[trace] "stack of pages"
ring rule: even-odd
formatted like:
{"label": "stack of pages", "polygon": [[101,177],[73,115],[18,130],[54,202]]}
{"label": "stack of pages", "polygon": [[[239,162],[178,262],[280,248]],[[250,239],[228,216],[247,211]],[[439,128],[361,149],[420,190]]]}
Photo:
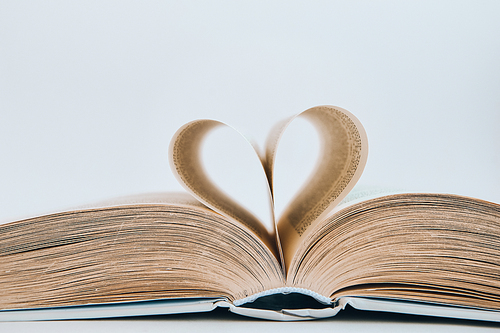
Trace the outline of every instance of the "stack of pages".
{"label": "stack of pages", "polygon": [[172,139],[169,155],[173,172],[189,193],[166,193],[124,198],[95,206],[63,211],[7,223],[0,225],[0,320],[40,320],[111,317],[210,311],[219,306],[243,315],[276,320],[296,320],[330,317],[348,305],[358,309],[496,321],[500,321],[500,205],[482,200],[455,195],[422,193],[382,193],[378,191],[351,191],[362,173],[368,154],[367,138],[362,125],[351,113],[338,107],[321,106],[309,109],[276,125],[270,134],[264,151],[256,154],[266,181],[270,207],[274,206],[274,169],[278,144],[286,128],[297,117],[307,119],[317,131],[320,142],[320,157],[310,178],[270,227],[220,189],[206,174],[201,158],[203,143],[209,133],[226,125],[213,120],[197,120],[183,126]]}

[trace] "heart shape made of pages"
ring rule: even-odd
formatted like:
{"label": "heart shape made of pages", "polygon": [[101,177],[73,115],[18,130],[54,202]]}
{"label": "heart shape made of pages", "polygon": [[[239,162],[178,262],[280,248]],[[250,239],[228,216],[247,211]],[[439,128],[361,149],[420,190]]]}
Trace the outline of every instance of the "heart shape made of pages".
{"label": "heart shape made of pages", "polygon": [[366,134],[359,120],[348,111],[335,106],[317,106],[309,109],[297,115],[284,120],[275,125],[266,141],[265,154],[260,159],[263,170],[267,178],[269,201],[273,207],[274,198],[273,179],[277,148],[281,137],[288,126],[296,117],[303,117],[310,121],[318,132],[320,141],[320,155],[316,167],[304,185],[287,206],[279,221],[275,221],[274,231],[268,231],[257,218],[216,186],[205,172],[201,162],[201,146],[208,133],[220,126],[229,126],[221,122],[213,120],[195,120],[181,127],[174,136],[169,147],[169,155],[172,171],[183,186],[202,203],[224,216],[238,220],[259,236],[272,250],[279,248],[280,252],[282,243],[285,256],[289,256],[299,239],[338,204],[351,190],[361,175],[367,160],[368,146]]}

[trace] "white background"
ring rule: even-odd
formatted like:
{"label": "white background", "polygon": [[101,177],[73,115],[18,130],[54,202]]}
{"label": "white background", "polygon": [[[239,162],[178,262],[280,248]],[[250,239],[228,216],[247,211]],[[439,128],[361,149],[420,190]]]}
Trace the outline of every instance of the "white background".
{"label": "white background", "polygon": [[[494,1],[195,1],[159,2],[104,1],[60,2],[1,1],[0,6],[0,221],[117,196],[147,192],[181,190],[168,168],[167,149],[171,137],[182,124],[198,118],[214,118],[230,124],[262,144],[269,129],[277,121],[316,105],[329,104],[345,108],[355,114],[365,126],[370,144],[369,159],[360,183],[424,191],[456,193],[500,203],[500,2]],[[363,328],[372,330],[418,324],[418,318],[411,324],[387,320]],[[124,323],[113,321],[84,323],[102,331]],[[150,325],[144,320],[139,326],[151,331],[163,331],[171,324]],[[211,319],[203,317],[193,321],[179,320],[177,325],[202,324]],[[333,330],[337,324],[333,321],[313,324]],[[355,319],[345,325],[360,325]],[[438,327],[431,321],[426,329]],[[440,327],[457,324],[446,322]]]}

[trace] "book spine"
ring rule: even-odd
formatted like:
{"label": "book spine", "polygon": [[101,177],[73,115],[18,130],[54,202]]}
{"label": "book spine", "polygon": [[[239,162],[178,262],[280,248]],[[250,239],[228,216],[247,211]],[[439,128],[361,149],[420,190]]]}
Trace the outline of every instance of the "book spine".
{"label": "book spine", "polygon": [[261,297],[273,295],[278,294],[283,294],[298,293],[312,297],[322,304],[328,305],[332,305],[332,302],[330,298],[319,294],[313,291],[306,289],[302,288],[290,287],[279,287],[281,288],[276,288],[263,291],[249,296],[242,299],[235,300],[233,303],[236,306],[240,306],[247,303],[253,302]]}

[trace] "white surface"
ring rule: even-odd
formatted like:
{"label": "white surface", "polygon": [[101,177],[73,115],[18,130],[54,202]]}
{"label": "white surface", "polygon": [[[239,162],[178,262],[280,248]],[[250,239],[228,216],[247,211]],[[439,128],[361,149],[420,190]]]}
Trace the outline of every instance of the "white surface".
{"label": "white surface", "polygon": [[[127,194],[181,190],[169,170],[166,152],[171,135],[184,123],[197,118],[214,118],[228,123],[262,143],[271,126],[278,120],[316,105],[334,104],[353,112],[365,126],[370,144],[369,159],[360,183],[427,191],[456,193],[499,202],[500,125],[500,3],[496,1],[418,1],[242,2],[38,2],[1,1],[0,6],[0,221]],[[425,321],[421,324],[389,319],[349,320],[336,319],[312,323],[266,323],[225,316],[219,320],[208,316],[119,321],[5,324],[0,330],[72,331],[95,330],[163,331],[173,325],[181,331],[203,325],[207,331],[228,329],[290,331],[304,326],[340,330],[351,328],[377,331],[424,329],[470,330],[469,324]]]}

